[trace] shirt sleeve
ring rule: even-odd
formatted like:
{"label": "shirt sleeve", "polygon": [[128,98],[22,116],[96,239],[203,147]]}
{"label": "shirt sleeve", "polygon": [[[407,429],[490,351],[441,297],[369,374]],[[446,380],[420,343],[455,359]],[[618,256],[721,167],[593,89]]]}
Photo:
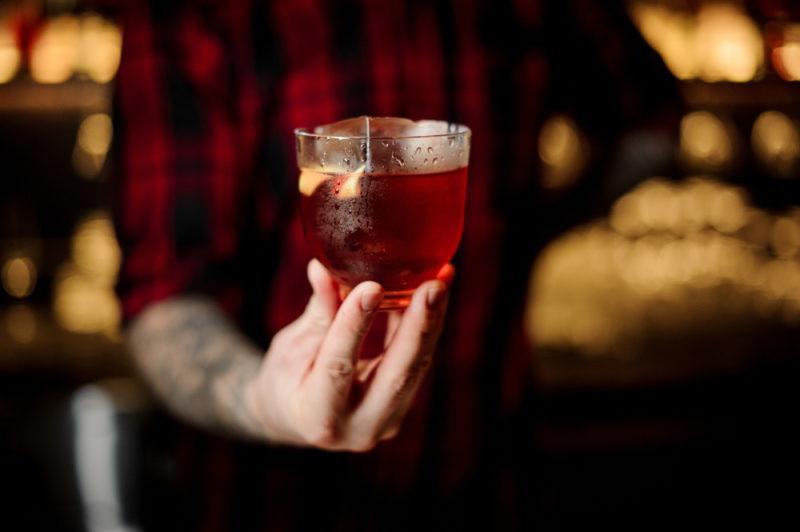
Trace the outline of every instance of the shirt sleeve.
{"label": "shirt sleeve", "polygon": [[236,257],[239,246],[240,204],[246,185],[242,178],[247,173],[257,132],[253,122],[242,121],[242,116],[256,116],[243,107],[256,105],[251,93],[244,94],[243,76],[236,72],[237,42],[224,32],[229,19],[171,2],[132,2],[122,15],[124,45],[114,101],[115,145],[114,220],[123,255],[118,291],[126,321],[150,304],[181,293],[196,292],[212,295],[231,304],[236,298]]}

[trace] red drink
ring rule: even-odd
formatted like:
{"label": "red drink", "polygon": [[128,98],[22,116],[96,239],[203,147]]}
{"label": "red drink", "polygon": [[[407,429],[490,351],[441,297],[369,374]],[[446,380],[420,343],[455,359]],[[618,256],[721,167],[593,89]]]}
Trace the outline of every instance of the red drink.
{"label": "red drink", "polygon": [[467,171],[471,132],[466,126],[442,121],[363,116],[313,128],[295,129],[298,166],[301,170],[298,186],[301,197],[301,212],[306,239],[314,256],[324,264],[341,286],[342,297],[359,282],[370,280],[380,283],[386,291],[380,309],[406,308],[414,290],[423,282],[434,278],[455,253],[463,229]]}
{"label": "red drink", "polygon": [[463,226],[467,168],[463,167],[440,173],[416,174],[353,174],[333,175],[304,170],[301,176],[301,210],[306,239],[313,253],[344,286],[351,287],[365,280],[372,280],[381,284],[387,292],[387,296],[407,300],[409,294],[422,282],[435,278],[438,270],[453,257],[460,239]]}

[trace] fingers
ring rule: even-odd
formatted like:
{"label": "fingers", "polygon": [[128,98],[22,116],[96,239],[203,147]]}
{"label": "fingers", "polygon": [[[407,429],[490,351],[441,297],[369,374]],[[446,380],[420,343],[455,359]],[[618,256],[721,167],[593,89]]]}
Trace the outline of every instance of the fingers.
{"label": "fingers", "polygon": [[[391,311],[389,314],[387,324],[386,339],[384,345],[387,348],[402,321],[403,311]],[[441,267],[436,276],[436,278],[444,283],[449,290],[453,282],[455,275],[455,269],[453,265],[449,263]]]}
{"label": "fingers", "polygon": [[318,413],[325,433],[320,439],[336,439],[337,424],[344,415],[350,390],[355,374],[356,365],[362,342],[370,327],[383,296],[383,291],[380,285],[374,282],[364,282],[352,290],[341,304],[320,347],[319,352],[306,378],[305,384],[309,392],[311,405]]}
{"label": "fingers", "polygon": [[443,266],[442,267],[437,274],[436,278],[441,281],[445,283],[448,288],[451,286],[455,276],[455,269],[452,264],[448,263]]}
{"label": "fingers", "polygon": [[372,383],[361,404],[352,415],[351,423],[361,431],[378,438],[386,434],[395,432],[410,405],[417,390],[432,361],[433,352],[442,328],[447,302],[447,287],[443,281],[428,281],[418,288],[404,314],[376,372]]}
{"label": "fingers", "polygon": [[338,286],[327,270],[316,258],[309,262],[307,269],[307,277],[313,289],[313,293],[305,310],[303,317],[309,325],[325,330],[329,327],[333,320],[339,305]]}

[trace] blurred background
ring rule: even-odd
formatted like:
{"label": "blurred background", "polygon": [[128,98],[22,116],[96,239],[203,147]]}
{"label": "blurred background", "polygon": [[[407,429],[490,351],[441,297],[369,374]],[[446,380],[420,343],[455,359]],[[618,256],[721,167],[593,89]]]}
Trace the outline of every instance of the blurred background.
{"label": "blurred background", "polygon": [[[791,516],[800,476],[796,409],[800,401],[800,10],[790,1],[628,1],[629,16],[678,81],[685,104],[672,174],[609,184],[608,201],[599,217],[576,219],[571,229],[546,242],[532,270],[525,326],[536,348],[531,363],[540,388],[541,495],[536,512],[545,531],[648,517],[652,525],[673,510],[684,517],[699,509],[715,521],[766,523]],[[109,149],[113,136],[110,103],[123,37],[111,11],[75,0],[0,2],[0,436],[0,506],[19,530],[165,530],[155,517],[173,497],[185,497],[168,444],[177,422],[159,412],[138,380],[121,344],[120,311],[113,289],[121,257],[108,212]],[[566,114],[554,114],[543,124],[538,140],[544,186],[557,196],[579,185],[591,148],[578,122]],[[648,153],[641,145],[620,159],[623,169]]]}

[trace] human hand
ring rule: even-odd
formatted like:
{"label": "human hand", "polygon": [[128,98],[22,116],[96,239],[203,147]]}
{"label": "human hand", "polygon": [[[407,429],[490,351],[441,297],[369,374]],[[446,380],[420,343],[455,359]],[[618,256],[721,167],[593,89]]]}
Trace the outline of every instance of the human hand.
{"label": "human hand", "polygon": [[383,352],[376,359],[358,360],[362,344],[384,295],[380,284],[369,281],[357,285],[340,304],[337,285],[321,263],[314,259],[308,265],[308,277],[314,292],[303,314],[274,337],[258,374],[247,386],[246,397],[268,440],[283,444],[312,446],[332,450],[366,451],[372,449],[378,442],[395,436],[431,363],[436,343],[441,332],[447,305],[448,286],[454,276],[454,268],[448,264],[439,272],[438,279],[423,283],[415,292],[407,310],[390,312]]}

